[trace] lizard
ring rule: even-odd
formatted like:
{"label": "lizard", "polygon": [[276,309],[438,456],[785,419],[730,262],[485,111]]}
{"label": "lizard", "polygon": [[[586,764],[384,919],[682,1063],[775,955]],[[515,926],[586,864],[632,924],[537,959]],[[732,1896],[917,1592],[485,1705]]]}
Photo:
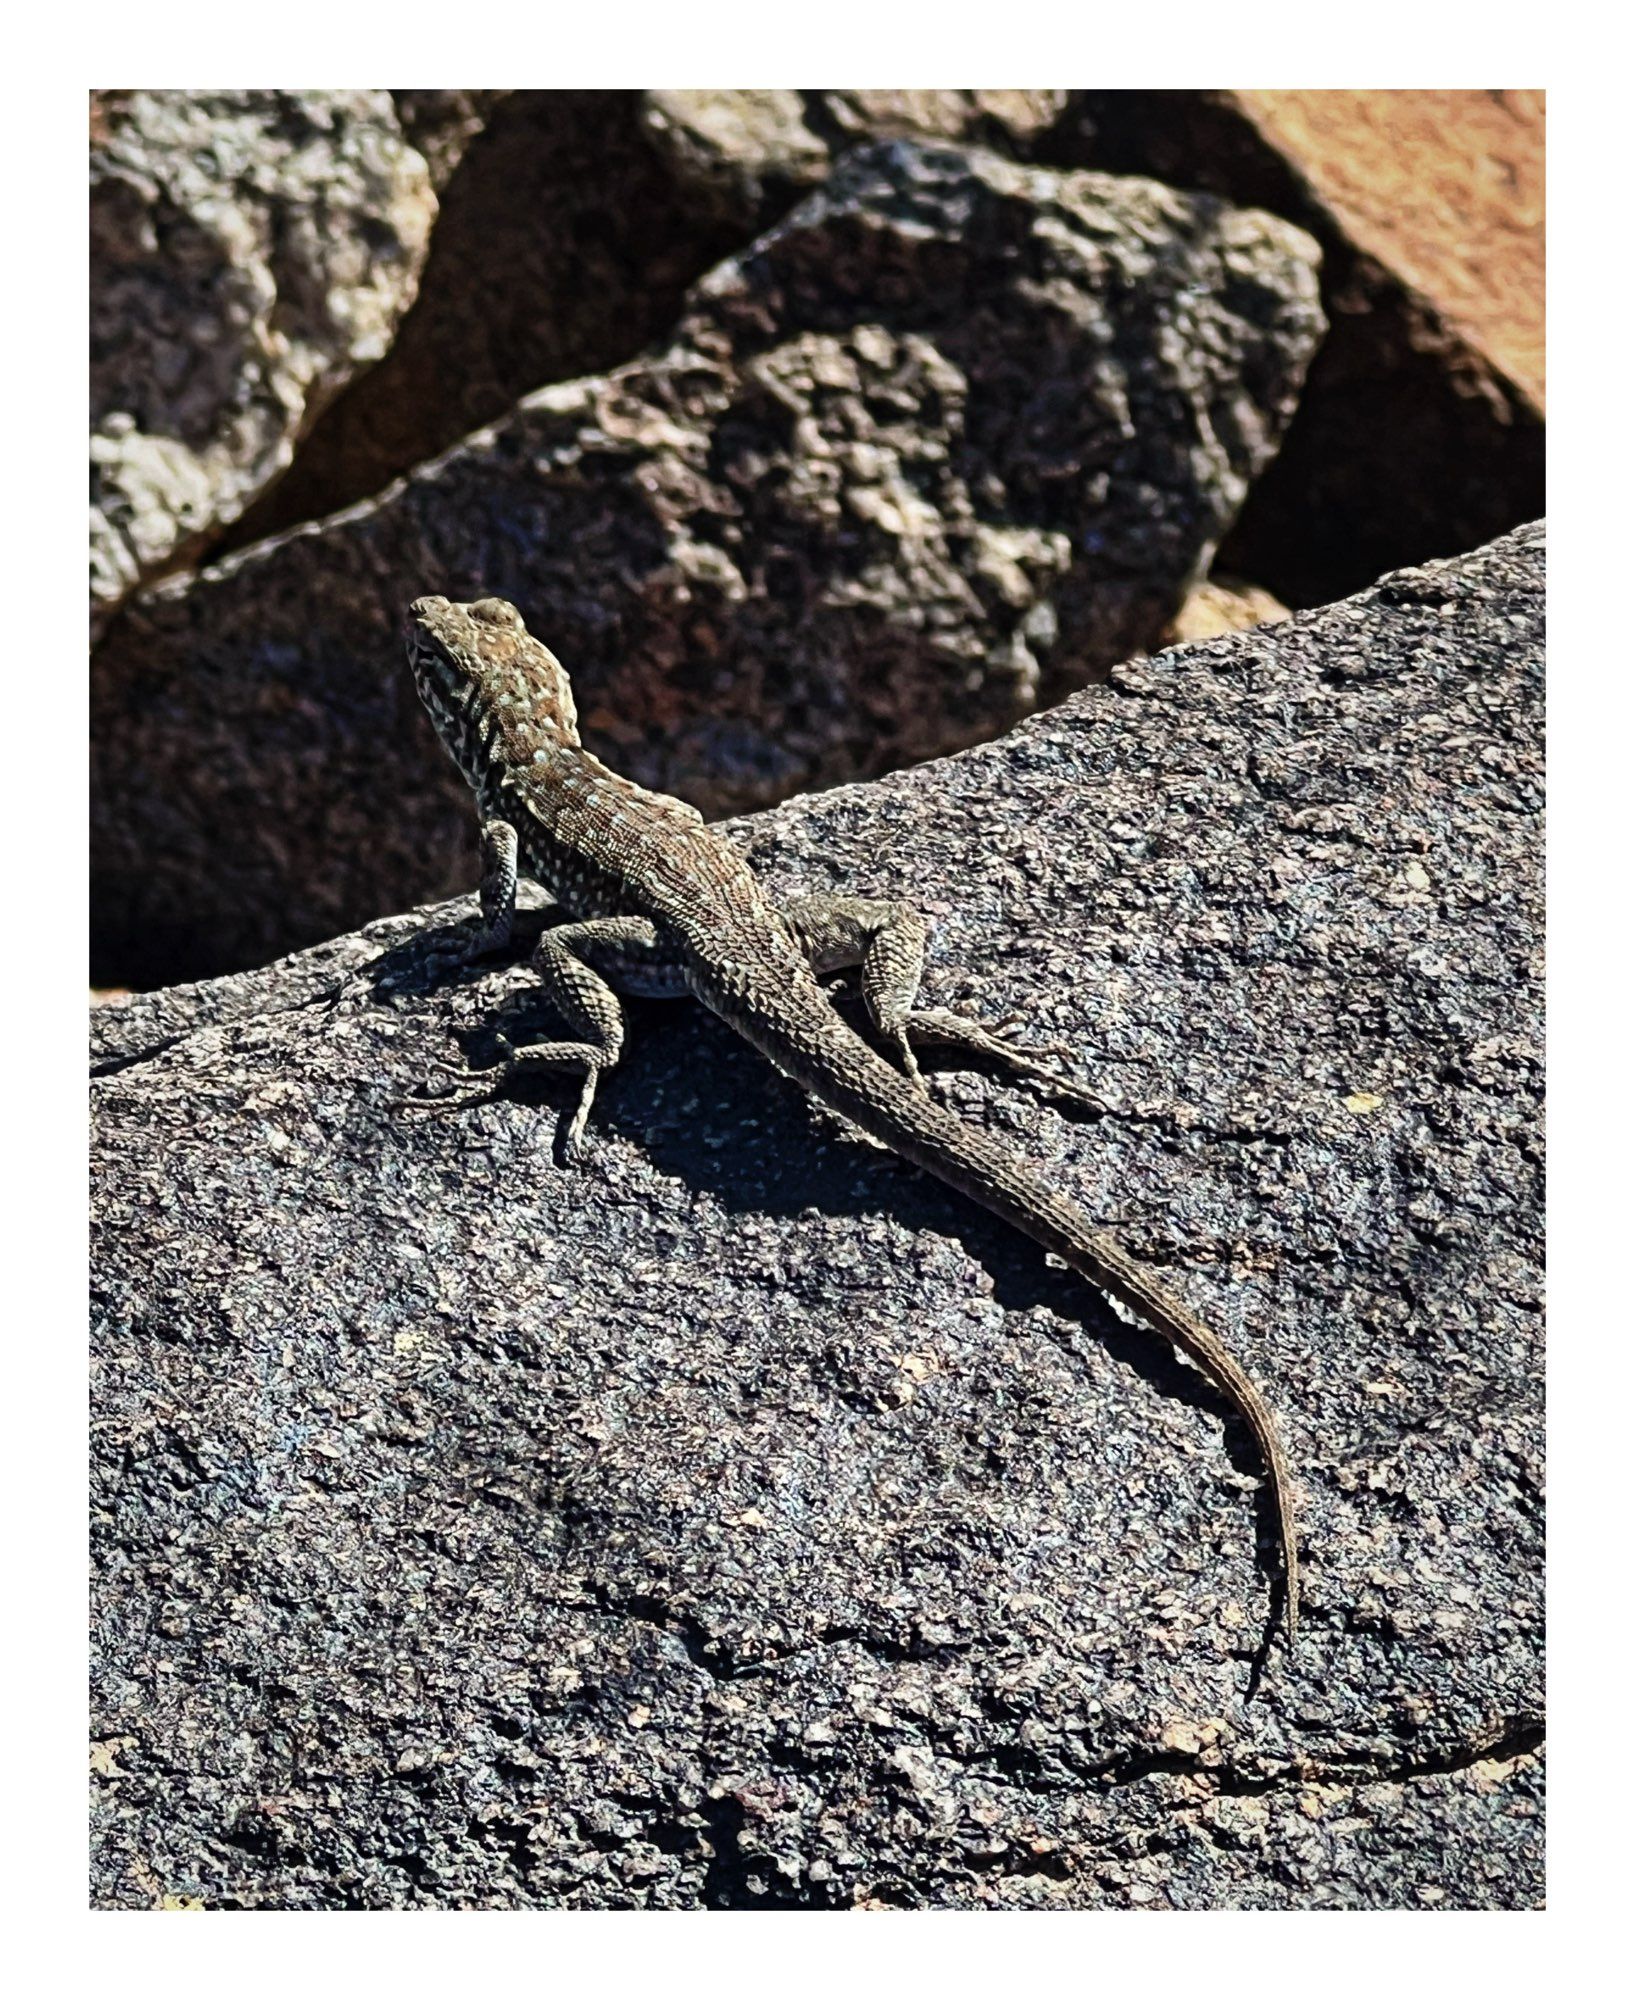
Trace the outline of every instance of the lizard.
{"label": "lizard", "polygon": [[[512,934],[519,868],[543,886],[571,921],[543,930],[529,965],[569,1037],[518,1046],[499,1033],[500,1064],[465,1077],[467,1091],[435,1100],[441,1106],[486,1102],[526,1072],[560,1068],[582,1074],[562,1152],[577,1159],[599,1078],[618,1062],[626,1035],[620,996],[696,999],[814,1096],[892,1151],[966,1195],[1044,1247],[1186,1354],[1234,1407],[1251,1431],[1272,1484],[1283,1562],[1285,1629],[1292,1649],[1298,1628],[1300,1585],[1293,1484],[1276,1426],[1263,1396],[1220,1338],[1018,1154],[938,1102],[928,1091],[913,1048],[916,1041],[984,1055],[1053,1090],[1091,1098],[1024,1049],[963,1014],[918,1005],[928,926],[911,903],[822,893],[774,903],[736,848],[685,801],[648,790],[616,773],[582,745],[569,674],[503,598],[460,604],[428,595],[410,605],[404,628],[411,673],[438,735],[472,792],[482,823],[478,921],[452,956],[463,963],[506,948]],[[855,967],[868,1017],[896,1066],[849,1026],[819,981]]]}

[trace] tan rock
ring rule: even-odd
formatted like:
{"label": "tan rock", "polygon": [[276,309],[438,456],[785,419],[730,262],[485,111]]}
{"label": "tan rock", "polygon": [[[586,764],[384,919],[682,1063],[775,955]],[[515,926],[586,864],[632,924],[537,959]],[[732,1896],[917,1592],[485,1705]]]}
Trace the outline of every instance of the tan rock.
{"label": "tan rock", "polygon": [[91,605],[98,621],[142,581],[191,559],[290,463],[296,442],[323,404],[356,369],[384,353],[399,317],[414,294],[437,205],[426,163],[404,140],[388,93],[319,91],[107,91],[95,96],[91,124]]}
{"label": "tan rock", "polygon": [[1164,633],[1161,644],[1167,646],[1197,642],[1261,624],[1274,623],[1291,616],[1290,609],[1269,592],[1253,584],[1227,576],[1212,576],[1194,587]]}

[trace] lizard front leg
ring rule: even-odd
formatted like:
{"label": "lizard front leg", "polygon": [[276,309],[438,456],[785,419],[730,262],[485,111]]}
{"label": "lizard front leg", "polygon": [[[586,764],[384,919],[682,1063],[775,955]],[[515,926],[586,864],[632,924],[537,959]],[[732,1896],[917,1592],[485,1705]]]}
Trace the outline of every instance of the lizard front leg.
{"label": "lizard front leg", "polygon": [[[1042,1085],[1050,1092],[1104,1110],[1103,1102],[1081,1084],[1058,1073],[1028,1051],[979,1022],[944,1008],[915,1007],[923,974],[927,929],[924,918],[908,903],[820,893],[791,900],[781,909],[816,974],[859,967],[861,990],[871,1020],[912,1079],[924,1086],[912,1045],[915,1040],[989,1058]],[[1065,1060],[1072,1060],[1065,1050],[1047,1050]]]}
{"label": "lizard front leg", "polygon": [[431,967],[437,974],[466,966],[491,953],[503,951],[510,942],[516,904],[518,872],[518,838],[515,828],[503,819],[485,821],[481,829],[481,874],[478,892],[479,916],[476,926],[456,944],[436,949],[431,954]]}
{"label": "lizard front leg", "polygon": [[565,925],[543,932],[529,963],[548,1002],[576,1038],[514,1046],[504,1034],[497,1035],[505,1060],[485,1075],[483,1086],[444,1103],[448,1105],[485,1102],[516,1077],[543,1067],[583,1071],[581,1093],[564,1138],[564,1157],[577,1158],[599,1076],[619,1060],[626,1030],[618,991],[644,997],[682,997],[687,990],[680,973],[661,946],[656,926],[645,918],[606,918]]}
{"label": "lizard front leg", "polygon": [[518,838],[515,828],[506,820],[485,821],[481,831],[482,872],[479,887],[480,923],[467,948],[471,959],[502,950],[509,944],[515,910],[518,873]]}

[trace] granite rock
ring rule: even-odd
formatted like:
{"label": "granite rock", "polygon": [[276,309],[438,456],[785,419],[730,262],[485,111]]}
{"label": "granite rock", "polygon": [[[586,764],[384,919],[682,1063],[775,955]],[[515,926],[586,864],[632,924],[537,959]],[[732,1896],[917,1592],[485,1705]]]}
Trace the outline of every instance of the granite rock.
{"label": "granite rock", "polygon": [[1078,91],[1036,151],[1058,165],[1143,174],[1269,210],[1305,228],[1323,247],[1323,301],[1330,325],[1283,448],[1223,546],[1223,562],[1294,606],[1317,604],[1356,589],[1392,567],[1462,552],[1532,518],[1544,509],[1544,92],[1520,90],[1327,90],[1303,91]]}
{"label": "granite rock", "polygon": [[1164,646],[1199,642],[1230,631],[1247,630],[1257,625],[1277,622],[1291,615],[1290,609],[1272,594],[1244,580],[1215,573],[1194,587],[1161,637]]}
{"label": "granite rock", "polygon": [[861,143],[892,137],[978,146],[1025,160],[1063,114],[1070,94],[1064,91],[905,90],[757,91],[651,91],[644,93],[644,123],[680,182],[697,197],[712,199],[719,212],[744,234],[766,228],[799,196],[819,184],[842,154]]}
{"label": "granite rock", "polygon": [[[838,154],[872,137],[913,136],[979,143],[1007,154],[1025,154],[1064,106],[1063,92],[618,91],[393,92],[406,132],[427,157],[443,201],[421,288],[385,362],[357,378],[324,412],[289,475],[241,518],[213,552],[216,556],[365,499],[549,382],[612,370],[670,331],[690,283],[772,224],[825,177]],[[456,174],[445,165],[451,131],[463,142]]]}
{"label": "granite rock", "polygon": [[424,159],[405,142],[389,93],[322,91],[103,91],[93,98],[91,162],[91,601],[94,629],[142,581],[187,562],[289,464],[298,437],[350,374],[382,354],[418,280],[437,203]]}
{"label": "granite rock", "polygon": [[1323,610],[1137,662],[995,742],[876,782],[806,797],[731,827],[773,886],[913,896],[939,920],[928,989],[1078,1048],[1108,1110],[1070,1114],[989,1077],[944,1070],[936,1088],[1031,1156],[1225,1334],[1278,1409],[1302,1494],[1308,1600],[1296,1654],[1277,1636],[1274,1544],[1251,1441],[1195,1373],[983,1214],[822,1116],[721,1025],[692,1008],[639,1007],[627,1060],[602,1086],[583,1167],[554,1163],[564,1091],[544,1085],[462,1112],[409,1109],[439,1061],[491,1062],[495,1014],[538,1018],[521,959],[433,983],[426,936],[456,909],[394,917],[266,970],[94,1010],[94,1903],[223,1907],[1535,1907],[1542,1895],[1541,747],[1543,534],[1537,527]]}

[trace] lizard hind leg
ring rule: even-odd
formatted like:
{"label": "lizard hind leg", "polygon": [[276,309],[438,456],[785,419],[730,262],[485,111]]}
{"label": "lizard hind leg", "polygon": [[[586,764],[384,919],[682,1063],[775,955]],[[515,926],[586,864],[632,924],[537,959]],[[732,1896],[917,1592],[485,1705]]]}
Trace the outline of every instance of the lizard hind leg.
{"label": "lizard hind leg", "polygon": [[610,1054],[594,1043],[564,1041],[514,1046],[501,1036],[505,1058],[503,1073],[506,1081],[540,1068],[561,1068],[582,1071],[581,1089],[576,1107],[563,1137],[563,1156],[570,1164],[581,1156],[583,1136],[600,1074],[617,1060],[617,1050]]}
{"label": "lizard hind leg", "polygon": [[909,1032],[923,972],[927,932],[924,918],[908,903],[820,893],[792,900],[783,906],[783,914],[816,974],[860,967],[862,994],[872,1023],[915,1085],[925,1088]]}
{"label": "lizard hind leg", "polygon": [[1039,1059],[1044,1055],[1071,1062],[1071,1053],[1060,1048],[1030,1049],[1005,1038],[1010,1019],[991,1027],[950,1009],[916,1007],[925,959],[927,928],[924,918],[907,903],[834,895],[815,895],[788,902],[782,911],[817,974],[859,966],[863,997],[873,1024],[911,1078],[924,1087],[913,1044],[917,1042],[953,1049],[1002,1064],[1055,1096],[1104,1111],[1104,1102],[1085,1086]]}
{"label": "lizard hind leg", "polygon": [[1073,1060],[1071,1051],[1056,1045],[1039,1048],[1023,1047],[996,1031],[1009,1025],[1009,1020],[998,1023],[993,1030],[973,1018],[941,1007],[913,1011],[906,1019],[906,1032],[929,1044],[960,1050],[994,1061],[1035,1084],[1046,1094],[1104,1113],[1108,1108],[1104,1100],[1085,1084],[1038,1058],[1045,1054],[1065,1063]]}

